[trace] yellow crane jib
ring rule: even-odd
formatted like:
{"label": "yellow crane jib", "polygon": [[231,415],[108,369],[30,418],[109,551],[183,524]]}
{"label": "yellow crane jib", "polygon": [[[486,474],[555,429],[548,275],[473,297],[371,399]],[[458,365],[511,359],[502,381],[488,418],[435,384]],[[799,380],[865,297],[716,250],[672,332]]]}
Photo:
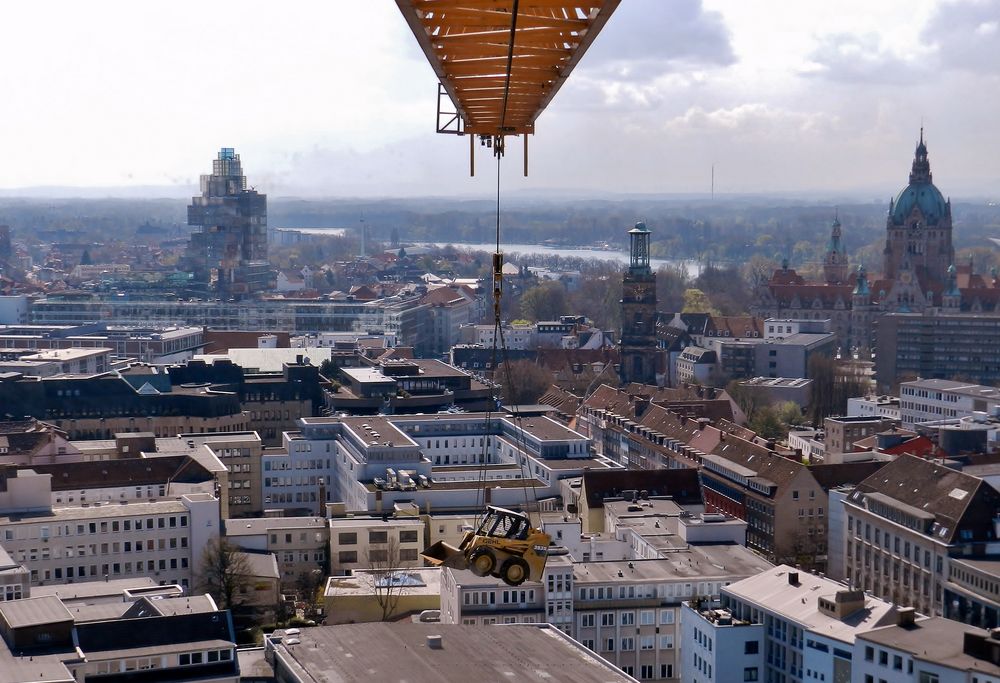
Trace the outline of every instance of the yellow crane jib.
{"label": "yellow crane jib", "polygon": [[535,122],[561,87],[618,6],[619,0],[494,0],[396,0],[397,5],[438,78],[437,132],[470,136],[470,163],[476,136],[498,156],[504,153],[504,136],[524,135],[525,175],[527,167],[527,134],[535,132]]}

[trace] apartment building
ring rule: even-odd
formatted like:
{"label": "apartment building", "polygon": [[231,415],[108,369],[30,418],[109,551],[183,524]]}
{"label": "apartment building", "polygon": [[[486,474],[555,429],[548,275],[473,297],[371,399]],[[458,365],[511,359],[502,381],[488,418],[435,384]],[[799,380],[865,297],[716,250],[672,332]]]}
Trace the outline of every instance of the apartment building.
{"label": "apartment building", "polygon": [[296,419],[318,415],[323,405],[322,378],[319,373],[319,366],[325,356],[329,358],[329,351],[318,357],[309,358],[307,349],[233,349],[223,355],[204,355],[183,365],[175,365],[168,369],[171,385],[209,383],[215,390],[233,392],[238,396],[243,410],[249,413],[255,429],[266,446],[280,445],[283,431],[295,429]]}
{"label": "apartment building", "polygon": [[0,601],[6,601],[19,599],[30,596],[30,572],[20,563],[14,560],[4,548],[0,546]]}
{"label": "apartment building", "polygon": [[981,479],[917,457],[902,455],[862,482],[844,500],[847,523],[844,543],[847,579],[854,585],[875,595],[902,605],[915,607],[921,614],[940,615],[944,613],[944,590],[948,575],[950,557],[982,554],[997,542],[996,512],[1000,507],[1000,492]]}
{"label": "apartment building", "polygon": [[828,417],[824,419],[825,447],[825,454],[829,462],[837,454],[855,451],[854,443],[868,437],[893,428],[897,423],[890,418],[878,416],[859,416],[857,417]]}
{"label": "apartment building", "polygon": [[800,572],[787,565],[781,565],[721,588],[719,602],[702,599],[687,600],[681,610],[681,646],[683,661],[680,678],[683,683],[729,683],[733,681],[761,681],[792,683],[811,683],[815,681],[846,682],[861,681],[852,672],[856,639],[873,628],[898,623],[899,615],[893,605],[821,576]]}
{"label": "apartment building", "polygon": [[847,404],[847,415],[854,417],[884,417],[897,421],[901,421],[900,398],[884,394],[882,395],[849,398]]}
{"label": "apartment building", "polygon": [[328,574],[330,535],[328,520],[324,517],[263,517],[263,518],[224,519],[225,536],[229,542],[246,551],[274,555],[277,561],[282,586],[290,588],[307,579],[311,581],[318,570],[323,577]]}
{"label": "apartment building", "polygon": [[883,681],[894,683],[1000,683],[1000,643],[995,632],[981,629],[971,629],[965,624],[938,617],[907,620],[897,625],[876,628],[858,635],[855,645],[853,675],[853,680],[862,683],[876,683]]}
{"label": "apartment building", "polygon": [[[508,416],[488,416],[483,413],[423,415],[381,415],[335,418],[307,418],[300,420],[299,435],[288,443],[304,450],[305,458],[332,460],[330,501],[344,502],[348,510],[382,512],[403,501],[438,510],[463,511],[482,508],[483,502],[516,507],[533,501],[558,496],[560,479],[581,475],[587,469],[604,469],[612,465],[605,459],[591,457],[588,438],[545,416],[536,416],[518,421]],[[400,486],[376,485],[375,478],[388,481],[395,477]]]}
{"label": "apartment building", "polygon": [[558,630],[544,625],[513,625],[488,628],[456,625],[431,624],[404,621],[392,623],[362,623],[304,629],[295,634],[278,631],[265,638],[265,656],[273,665],[277,680],[286,683],[312,683],[319,680],[336,681],[348,680],[405,681],[412,683],[463,683],[495,679],[502,668],[504,680],[517,681],[544,680],[586,683],[635,683],[635,679],[606,661],[587,652],[576,642]]}
{"label": "apartment building", "polygon": [[441,610],[443,622],[471,624],[518,623],[548,623],[566,633],[593,652],[640,680],[667,680],[679,677],[681,661],[679,611],[682,602],[694,596],[718,596],[721,587],[768,569],[771,565],[740,545],[725,543],[679,546],[655,559],[576,562],[566,555],[550,557],[542,581],[513,588],[492,577],[476,577],[469,572],[446,569],[442,576]]}
{"label": "apartment building", "polygon": [[221,300],[194,300],[130,297],[126,299],[83,293],[54,293],[32,302],[29,316],[34,325],[84,325],[96,320],[113,320],[122,325],[137,326],[176,325],[178,321],[197,328],[205,327],[222,330],[281,330],[301,334],[328,331],[344,331],[364,334],[379,333],[395,335],[400,345],[413,346],[421,353],[430,341],[429,305],[421,303],[419,294],[401,294],[369,301],[359,301],[351,297],[344,299],[319,299],[268,298],[228,302]]}
{"label": "apartment building", "polygon": [[99,502],[63,507],[52,507],[51,475],[41,475],[26,469],[0,473],[0,529],[0,544],[13,559],[28,568],[32,585],[69,582],[98,581],[135,575],[152,575],[158,582],[192,586],[206,544],[219,533],[219,500],[208,493],[185,494],[174,500],[152,500],[107,504]]}
{"label": "apartment building", "polygon": [[268,510],[282,510],[285,514],[298,515],[325,515],[325,505],[332,500],[335,453],[326,452],[325,447],[313,452],[313,443],[303,438],[300,432],[292,431],[283,433],[283,447],[279,449],[268,449],[261,457],[263,505]]}
{"label": "apartment building", "polygon": [[1000,316],[992,312],[968,312],[931,313],[888,313],[878,316],[875,352],[875,374],[878,392],[893,393],[897,381],[914,377],[941,379],[964,377],[975,383],[988,384],[1000,381],[1000,357],[995,342],[1000,334]]}
{"label": "apartment building", "polygon": [[161,363],[182,362],[203,349],[205,344],[203,327],[179,327],[168,324],[159,327],[151,326],[145,321],[134,327],[88,322],[74,325],[0,325],[0,354],[6,349],[35,349],[39,350],[107,348],[116,358],[130,358],[146,363]]}
{"label": "apartment building", "polygon": [[904,428],[911,429],[919,423],[970,417],[977,412],[996,415],[1000,406],[1000,389],[990,386],[940,379],[920,379],[913,381],[903,382],[899,384],[901,422]]}
{"label": "apartment building", "polygon": [[387,572],[383,570],[354,570],[351,576],[333,576],[328,578],[324,591],[326,623],[331,625],[396,620],[407,614],[415,614],[428,610],[439,610],[441,598],[440,581],[442,570],[436,567],[423,567]]}
{"label": "apartment building", "polygon": [[25,351],[0,350],[1,355],[16,358],[13,362],[7,361],[0,364],[0,369],[9,372],[19,372],[25,375],[36,376],[49,376],[59,374],[84,374],[89,375],[107,372],[111,367],[111,348],[92,347],[90,348],[67,348]]}
{"label": "apartment building", "polygon": [[135,386],[116,372],[95,375],[62,375],[40,378],[17,375],[0,376],[0,405],[17,405],[19,413],[46,421],[66,432],[70,439],[111,439],[114,434],[128,432],[150,432],[159,437],[188,433],[242,431],[249,428],[250,416],[241,409],[238,397],[233,393],[216,391],[204,385],[155,387]]}
{"label": "apartment building", "polygon": [[390,518],[346,517],[329,520],[330,557],[330,575],[344,575],[356,569],[380,569],[420,567],[423,563],[418,554],[425,548],[425,523],[417,517]]}
{"label": "apartment building", "polygon": [[210,596],[172,598],[161,594],[154,599],[140,598],[134,602],[123,601],[82,604],[78,601],[65,603],[59,597],[51,595],[0,603],[0,679],[11,682],[42,681],[61,683],[85,683],[91,681],[127,680],[142,683],[158,681],[187,682],[238,683],[240,676],[233,625],[229,611],[219,611]]}

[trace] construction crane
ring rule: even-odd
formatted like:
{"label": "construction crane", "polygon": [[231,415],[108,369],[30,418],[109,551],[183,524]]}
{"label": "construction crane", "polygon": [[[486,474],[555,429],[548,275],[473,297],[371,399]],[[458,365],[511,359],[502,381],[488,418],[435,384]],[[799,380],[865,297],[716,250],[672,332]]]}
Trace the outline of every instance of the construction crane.
{"label": "construction crane", "polygon": [[535,133],[536,120],[562,86],[619,4],[619,0],[395,0],[438,78],[437,132],[470,136],[470,174],[474,175],[474,150],[476,137],[497,156],[503,156],[506,136],[522,136],[524,143],[524,174],[527,175],[527,135]]}
{"label": "construction crane", "polygon": [[[534,133],[536,121],[566,80],[619,4],[619,0],[425,0],[396,0],[399,7],[438,78],[437,132],[470,136],[470,176],[475,174],[475,139],[492,150],[497,162],[496,252],[493,256],[494,331],[491,367],[499,369],[498,359],[506,369],[506,383],[512,383],[501,321],[502,274],[503,260],[500,226],[500,167],[508,136],[521,136],[524,141],[524,176],[528,169],[528,135]],[[471,570],[477,576],[494,576],[513,586],[542,579],[552,537],[533,526],[528,513],[487,505],[481,524],[466,533],[458,548],[439,541],[421,554],[432,565]],[[521,461],[526,509],[531,510],[528,495],[530,469]],[[481,482],[485,488],[488,459],[483,446]],[[518,440],[524,442],[519,415],[514,411]]]}

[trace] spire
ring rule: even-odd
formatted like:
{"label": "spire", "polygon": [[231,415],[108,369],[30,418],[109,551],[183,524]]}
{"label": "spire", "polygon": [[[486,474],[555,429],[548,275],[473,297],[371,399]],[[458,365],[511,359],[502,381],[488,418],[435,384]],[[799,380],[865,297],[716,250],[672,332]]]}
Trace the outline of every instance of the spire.
{"label": "spire", "polygon": [[932,182],[932,177],[930,169],[926,145],[924,141],[923,128],[921,125],[920,134],[920,138],[915,150],[915,155],[909,179],[909,183],[928,183]]}

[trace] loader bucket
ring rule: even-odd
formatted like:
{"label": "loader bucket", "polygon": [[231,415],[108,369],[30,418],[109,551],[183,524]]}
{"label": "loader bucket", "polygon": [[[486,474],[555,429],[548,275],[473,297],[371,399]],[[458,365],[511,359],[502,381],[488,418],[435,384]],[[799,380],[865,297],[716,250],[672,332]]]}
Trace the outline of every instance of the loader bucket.
{"label": "loader bucket", "polygon": [[448,567],[459,570],[468,568],[468,563],[464,552],[448,544],[443,541],[439,541],[424,550],[420,555],[433,566],[439,566]]}

